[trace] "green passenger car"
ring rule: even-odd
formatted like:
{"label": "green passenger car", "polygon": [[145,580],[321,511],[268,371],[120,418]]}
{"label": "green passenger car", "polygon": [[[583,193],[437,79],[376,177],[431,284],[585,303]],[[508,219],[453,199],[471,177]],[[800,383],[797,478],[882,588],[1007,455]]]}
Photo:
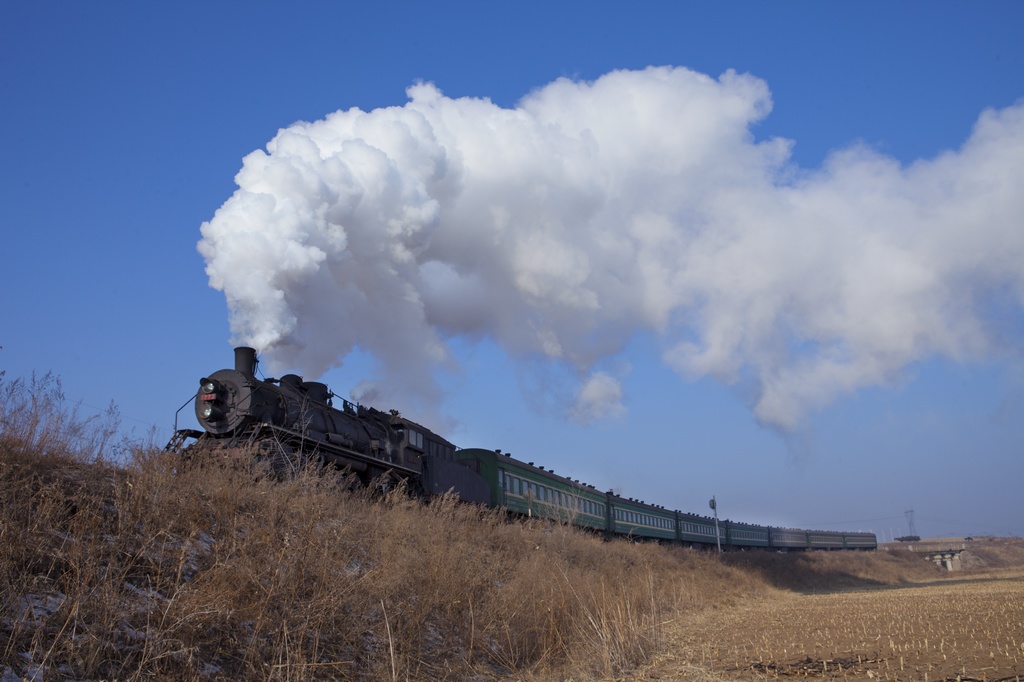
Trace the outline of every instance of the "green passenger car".
{"label": "green passenger car", "polygon": [[614,498],[614,533],[634,537],[654,538],[668,540],[676,540],[675,516],[674,512],[641,502]]}
{"label": "green passenger car", "polygon": [[765,527],[742,523],[729,521],[725,521],[725,534],[729,547],[754,547],[767,548],[770,546],[769,529]]}
{"label": "green passenger car", "polygon": [[858,532],[854,533],[846,533],[844,536],[844,548],[848,549],[873,550],[877,549],[877,539],[875,534],[867,532]]}
{"label": "green passenger car", "polygon": [[[685,544],[716,545],[718,541],[716,537],[716,529],[714,519],[689,513],[679,513],[678,517],[679,529],[679,540]],[[719,534],[723,543],[726,542],[724,530],[719,526]]]}
{"label": "green passenger car", "polygon": [[487,483],[491,492],[490,507],[503,507],[520,514],[552,519],[598,530],[606,529],[607,502],[605,494],[588,485],[557,475],[553,472],[490,450],[482,449],[464,449],[456,452],[457,460],[475,470]]}

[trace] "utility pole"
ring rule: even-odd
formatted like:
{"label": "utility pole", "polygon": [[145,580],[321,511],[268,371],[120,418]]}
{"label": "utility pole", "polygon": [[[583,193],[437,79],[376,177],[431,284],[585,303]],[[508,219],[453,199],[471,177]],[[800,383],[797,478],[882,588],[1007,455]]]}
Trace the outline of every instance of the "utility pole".
{"label": "utility pole", "polygon": [[719,554],[722,554],[721,542],[719,528],[717,509],[717,505],[716,500],[714,495],[709,502],[709,506],[714,512],[716,535],[717,545]]}

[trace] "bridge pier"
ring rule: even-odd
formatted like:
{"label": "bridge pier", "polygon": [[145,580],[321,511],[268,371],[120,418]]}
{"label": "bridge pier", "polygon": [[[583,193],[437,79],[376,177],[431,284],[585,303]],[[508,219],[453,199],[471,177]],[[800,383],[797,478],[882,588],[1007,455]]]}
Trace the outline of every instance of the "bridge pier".
{"label": "bridge pier", "polygon": [[929,558],[938,566],[943,567],[948,571],[955,571],[961,569],[961,565],[960,554],[962,550],[948,550],[939,552],[929,552]]}

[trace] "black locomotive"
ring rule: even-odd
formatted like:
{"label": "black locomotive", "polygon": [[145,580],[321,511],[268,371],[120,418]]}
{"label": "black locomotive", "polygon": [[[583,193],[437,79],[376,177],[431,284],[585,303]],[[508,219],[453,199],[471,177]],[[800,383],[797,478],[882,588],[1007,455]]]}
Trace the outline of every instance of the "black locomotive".
{"label": "black locomotive", "polygon": [[201,380],[195,400],[195,413],[204,431],[178,430],[168,447],[176,450],[190,440],[196,441],[190,448],[213,448],[230,451],[245,446],[256,449],[278,471],[297,468],[312,459],[353,472],[366,484],[381,480],[399,479],[428,494],[439,494],[452,489],[464,500],[485,503],[491,494],[481,477],[456,461],[454,444],[394,411],[386,413],[341,399],[340,409],[333,404],[336,397],[324,383],[306,381],[292,373],[277,379],[260,379],[255,376],[257,361],[255,349],[245,347],[235,348],[235,368],[219,370]]}
{"label": "black locomotive", "polygon": [[341,399],[340,408],[334,406],[335,397],[323,383],[307,382],[293,373],[274,380],[256,378],[257,354],[251,347],[235,348],[235,368],[220,370],[202,379],[195,400],[196,416],[204,431],[178,430],[167,448],[177,450],[193,439],[186,451],[255,452],[282,473],[314,460],[350,471],[370,486],[397,479],[429,496],[454,491],[462,500],[507,509],[513,513],[561,520],[611,536],[619,535],[708,547],[717,545],[727,549],[763,548],[785,551],[807,549],[876,549],[875,534],[774,528],[727,521],[720,525],[713,519],[600,492],[594,488],[493,450],[461,449],[425,427],[402,417],[397,411],[383,412]]}

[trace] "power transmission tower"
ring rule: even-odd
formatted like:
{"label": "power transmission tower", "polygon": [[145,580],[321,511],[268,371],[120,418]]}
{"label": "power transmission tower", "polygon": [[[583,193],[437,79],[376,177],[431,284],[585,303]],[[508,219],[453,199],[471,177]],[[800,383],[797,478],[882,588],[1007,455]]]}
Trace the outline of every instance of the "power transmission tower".
{"label": "power transmission tower", "polygon": [[914,537],[919,537],[916,531],[914,518],[915,514],[914,510],[912,508],[905,511],[905,515],[908,523],[909,531],[909,536]]}

